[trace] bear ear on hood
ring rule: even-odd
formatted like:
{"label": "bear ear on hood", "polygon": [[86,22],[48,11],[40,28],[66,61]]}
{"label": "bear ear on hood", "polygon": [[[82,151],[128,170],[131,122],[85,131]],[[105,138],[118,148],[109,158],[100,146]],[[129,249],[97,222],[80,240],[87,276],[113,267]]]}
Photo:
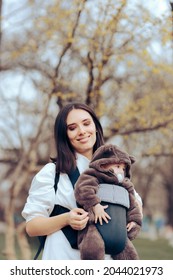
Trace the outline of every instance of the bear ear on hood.
{"label": "bear ear on hood", "polygon": [[112,149],[113,145],[110,144],[106,144],[101,146],[94,152],[91,162],[98,160],[101,158],[110,158],[108,157],[112,156]]}
{"label": "bear ear on hood", "polygon": [[131,164],[135,163],[136,161],[135,157],[131,155],[129,155],[130,161],[131,159]]}

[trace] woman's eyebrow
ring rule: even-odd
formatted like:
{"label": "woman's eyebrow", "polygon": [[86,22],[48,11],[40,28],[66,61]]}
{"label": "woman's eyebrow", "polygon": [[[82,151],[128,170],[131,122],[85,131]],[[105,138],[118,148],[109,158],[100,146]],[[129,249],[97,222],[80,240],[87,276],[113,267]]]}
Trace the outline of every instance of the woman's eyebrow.
{"label": "woman's eyebrow", "polygon": [[72,125],[75,125],[77,123],[69,123],[71,124],[67,124],[67,128],[68,127]]}
{"label": "woman's eyebrow", "polygon": [[88,118],[81,121],[84,122],[92,119]]}
{"label": "woman's eyebrow", "polygon": [[[72,125],[76,125],[78,123],[71,123],[67,124],[67,127]],[[81,120],[81,122],[84,122],[90,120],[90,118],[85,119]]]}

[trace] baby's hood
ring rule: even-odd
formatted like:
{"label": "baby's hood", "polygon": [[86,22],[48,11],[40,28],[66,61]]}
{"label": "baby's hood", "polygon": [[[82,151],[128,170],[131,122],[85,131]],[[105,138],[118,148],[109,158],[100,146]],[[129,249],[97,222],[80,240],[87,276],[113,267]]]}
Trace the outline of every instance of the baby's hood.
{"label": "baby's hood", "polygon": [[119,148],[118,146],[110,144],[106,144],[98,148],[93,155],[92,159],[90,163],[90,167],[96,169],[101,172],[105,171],[104,170],[104,168],[102,165],[108,164],[112,164],[117,163],[115,164],[121,163],[125,163],[126,165],[126,172],[125,176],[129,178],[131,177],[131,163],[132,165],[135,161],[135,158]]}

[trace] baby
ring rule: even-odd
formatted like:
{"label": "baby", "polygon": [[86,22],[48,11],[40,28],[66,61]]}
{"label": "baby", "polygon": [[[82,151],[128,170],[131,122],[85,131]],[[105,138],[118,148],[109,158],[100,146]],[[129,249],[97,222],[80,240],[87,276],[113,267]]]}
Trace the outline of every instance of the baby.
{"label": "baby", "polygon": [[[79,232],[78,237],[78,245],[81,255],[81,259],[105,259],[105,253],[111,254],[113,259],[139,259],[137,252],[135,248],[130,240],[134,239],[139,232],[142,224],[142,215],[137,203],[133,184],[130,180],[131,174],[131,166],[135,161],[134,157],[119,149],[117,146],[109,144],[101,146],[94,154],[88,169],[82,174],[80,176],[75,186],[75,195],[77,203],[89,213],[89,221],[85,229]],[[124,243],[122,244],[118,238],[124,231]],[[120,232],[119,228],[124,230]],[[127,232],[124,228],[127,227]]]}

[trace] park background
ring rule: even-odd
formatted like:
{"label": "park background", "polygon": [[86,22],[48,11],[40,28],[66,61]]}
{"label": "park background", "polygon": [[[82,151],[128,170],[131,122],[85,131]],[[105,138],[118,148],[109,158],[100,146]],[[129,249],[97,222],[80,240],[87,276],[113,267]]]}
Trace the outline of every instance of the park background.
{"label": "park background", "polygon": [[114,0],[53,0],[49,1],[37,0],[0,0],[1,25],[0,36],[1,55],[0,74],[0,222],[0,259],[32,259],[38,244],[36,238],[28,238],[25,232],[25,223],[21,215],[21,211],[24,205],[33,176],[45,165],[54,154],[53,127],[55,118],[60,108],[69,102],[76,101],[84,102],[94,109],[102,124],[106,142],[116,144],[120,146],[135,156],[137,160],[133,168],[133,180],[136,190],[142,196],[144,217],[142,230],[139,236],[134,242],[141,259],[173,259],[173,111],[173,14],[169,0],[149,0],[145,1],[125,0],[118,1]]}

